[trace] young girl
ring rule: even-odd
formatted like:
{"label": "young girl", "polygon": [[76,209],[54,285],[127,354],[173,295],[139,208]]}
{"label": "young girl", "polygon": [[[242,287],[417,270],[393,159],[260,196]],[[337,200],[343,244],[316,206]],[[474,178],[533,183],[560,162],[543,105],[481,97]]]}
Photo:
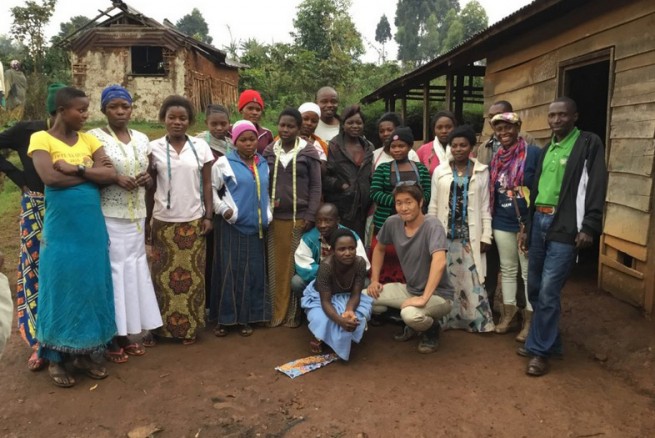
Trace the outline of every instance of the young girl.
{"label": "young girl", "polygon": [[213,158],[210,148],[204,140],[187,136],[186,132],[196,118],[191,102],[184,97],[172,95],[166,98],[160,108],[159,117],[166,127],[167,135],[151,142],[152,154],[151,174],[155,182],[155,190],[149,192],[148,218],[153,217],[151,235],[153,251],[151,271],[164,325],[155,333],[160,336],[182,340],[185,345],[194,344],[198,331],[205,325],[205,235],[213,229],[212,213],[211,169]]}
{"label": "young girl", "polygon": [[336,229],[331,236],[331,254],[323,260],[319,266],[317,278],[310,283],[305,290],[302,299],[302,306],[306,311],[309,322],[309,329],[316,338],[309,343],[312,353],[321,353],[323,341],[344,361],[349,359],[352,342],[360,343],[367,323],[371,316],[373,299],[367,295],[361,293],[366,276],[366,261],[361,257],[356,255],[356,238],[349,229]]}
{"label": "young girl", "polygon": [[316,129],[319,123],[321,113],[318,105],[312,102],[304,102],[298,109],[302,117],[302,122],[300,130],[300,137],[316,148],[317,152],[323,165],[327,158],[328,144],[322,138],[315,134]]}
{"label": "young girl", "polygon": [[263,154],[268,163],[270,178],[270,195],[273,218],[268,236],[268,267],[272,308],[271,327],[282,325],[296,328],[300,323],[299,297],[291,296],[291,281],[294,271],[294,254],[299,243],[302,233],[313,228],[315,220],[315,215],[321,201],[321,172],[319,158],[315,148],[299,137],[299,131],[302,121],[299,111],[293,108],[282,110],[278,120],[279,140],[267,147]]}
{"label": "young girl", "polygon": [[251,89],[248,89],[243,91],[239,97],[238,104],[238,110],[244,120],[248,120],[254,124],[257,130],[258,142],[257,152],[261,154],[267,146],[273,142],[274,138],[272,132],[259,124],[264,110],[264,102],[259,92]]}
{"label": "young girl", "polygon": [[[389,151],[390,139],[395,129],[403,124],[398,113],[389,112],[382,115],[377,123],[379,140],[381,146],[374,151],[373,156],[373,172],[381,164],[393,161],[394,160]],[[408,156],[409,159],[415,162],[421,162],[417,154],[413,149],[413,145],[412,143]]]}
{"label": "young girl", "polygon": [[428,169],[431,175],[440,163],[448,163],[450,158],[450,147],[448,141],[449,135],[458,124],[455,115],[449,111],[438,111],[432,119],[433,132],[435,136],[433,141],[425,144],[418,149],[417,153],[420,160]]}
{"label": "young girl", "polygon": [[139,356],[146,353],[142,343],[129,341],[128,335],[136,335],[160,327],[162,322],[147,261],[144,234],[146,211],[145,199],[146,187],[152,186],[152,180],[147,171],[149,163],[150,145],[146,135],[128,128],[132,110],[132,97],[126,89],[118,85],[113,85],[104,89],[101,95],[101,110],[107,119],[107,127],[93,129],[89,133],[98,139],[118,172],[117,183],[101,189],[101,203],[110,240],[110,257],[112,268],[117,335],[106,355],[107,359],[115,363],[125,363],[130,355]]}
{"label": "young girl", "polygon": [[[371,248],[377,246],[377,241],[375,237],[388,217],[396,213],[393,191],[396,186],[407,183],[412,183],[417,185],[423,190],[425,206],[430,200],[431,183],[430,175],[427,169],[423,164],[412,161],[408,158],[414,140],[411,129],[407,127],[400,127],[395,129],[390,137],[389,152],[392,158],[392,162],[385,162],[378,166],[373,175],[371,186],[371,199],[377,204],[373,220],[374,231]],[[406,282],[402,271],[398,257],[393,245],[386,245],[384,264],[380,273],[380,281],[383,283]]]}
{"label": "young girl", "polygon": [[223,243],[215,248],[217,255],[213,278],[222,279],[220,283],[215,281],[212,286],[211,312],[216,315],[218,323],[214,332],[217,337],[228,335],[228,327],[238,325],[240,335],[245,336],[252,334],[252,323],[268,322],[270,318],[270,305],[267,295],[264,234],[271,219],[268,193],[269,171],[267,162],[256,152],[257,140],[257,129],[250,121],[238,121],[231,130],[237,149],[218,159],[212,168],[213,201],[216,229],[220,234],[215,241]]}
{"label": "young girl", "polygon": [[215,160],[222,156],[226,155],[234,146],[229,135],[230,123],[228,110],[224,106],[216,104],[209,104],[205,111],[205,121],[207,129],[196,136],[206,141],[210,147]]}
{"label": "young girl", "polygon": [[440,165],[435,171],[432,178],[432,198],[429,205],[428,213],[437,217],[446,228],[449,245],[447,256],[447,266],[449,277],[456,291],[451,311],[442,324],[442,328],[453,328],[466,329],[472,332],[487,332],[495,330],[492,315],[484,285],[486,270],[486,258],[485,253],[491,245],[491,217],[489,211],[489,172],[487,166],[468,157],[476,142],[475,132],[467,125],[454,129],[448,140],[453,155],[448,165]]}
{"label": "young girl", "polygon": [[[209,104],[205,111],[205,121],[207,130],[198,134],[197,137],[202,139],[207,142],[212,152],[215,162],[219,157],[224,156],[233,149],[232,141],[229,135],[230,123],[229,114],[226,108],[220,105],[214,104]],[[206,234],[206,260],[205,277],[206,307],[211,308],[210,304],[212,276],[214,260],[214,236],[221,233],[215,232]],[[210,312],[209,319],[214,320],[216,315]],[[216,242],[220,247],[220,240]],[[218,277],[217,281],[221,281]]]}
{"label": "young girl", "polygon": [[88,116],[89,99],[83,91],[70,87],[59,89],[55,97],[57,118],[51,129],[32,134],[28,152],[41,179],[45,185],[45,197],[47,204],[40,258],[39,311],[37,322],[37,338],[40,345],[39,356],[49,362],[49,374],[54,384],[61,387],[70,387],[76,383],[62,362],[71,354],[74,358],[73,366],[94,379],[102,379],[108,376],[106,369],[91,360],[91,353],[102,351],[115,334],[114,302],[109,254],[109,240],[101,207],[99,185],[116,184],[117,175],[101,144],[94,136],[80,132]]}

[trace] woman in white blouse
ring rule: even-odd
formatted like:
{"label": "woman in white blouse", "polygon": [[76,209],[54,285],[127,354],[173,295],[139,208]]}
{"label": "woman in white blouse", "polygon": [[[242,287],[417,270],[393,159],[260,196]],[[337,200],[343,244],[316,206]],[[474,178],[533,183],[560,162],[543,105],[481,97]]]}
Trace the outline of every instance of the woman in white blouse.
{"label": "woman in white blouse", "polygon": [[151,270],[156,293],[162,314],[163,326],[154,333],[158,336],[182,340],[185,345],[194,344],[198,330],[205,326],[205,286],[206,242],[205,235],[212,231],[212,204],[211,171],[213,156],[207,141],[187,135],[188,127],[195,122],[195,113],[190,101],[182,96],[173,95],[166,98],[160,108],[159,117],[166,127],[167,135],[150,143],[152,150],[151,174],[154,178],[156,189],[150,193],[148,206],[152,217],[151,234],[153,249]]}
{"label": "woman in white blouse", "polygon": [[162,322],[148,266],[144,238],[144,228],[146,215],[145,192],[154,183],[147,171],[149,162],[150,146],[146,135],[128,128],[132,110],[132,97],[126,89],[118,85],[113,85],[104,89],[101,95],[101,110],[107,118],[107,127],[94,129],[89,132],[99,139],[107,155],[111,159],[118,174],[117,183],[101,189],[101,204],[110,240],[110,257],[111,261],[117,335],[106,353],[107,360],[116,363],[125,363],[130,355],[139,356],[146,353],[142,342],[131,342],[128,336],[140,334],[144,330],[148,331],[161,326]]}

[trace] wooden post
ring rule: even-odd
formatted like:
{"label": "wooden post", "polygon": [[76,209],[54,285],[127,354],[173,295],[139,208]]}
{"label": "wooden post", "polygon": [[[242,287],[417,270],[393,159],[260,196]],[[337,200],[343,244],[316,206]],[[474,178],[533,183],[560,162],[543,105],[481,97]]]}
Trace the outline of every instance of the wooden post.
{"label": "wooden post", "polygon": [[449,73],[446,77],[445,97],[444,97],[446,108],[447,110],[452,111],[453,107],[453,74]]}
{"label": "wooden post", "polygon": [[424,143],[427,142],[430,137],[431,128],[430,126],[430,102],[429,98],[430,92],[430,84],[428,80],[424,85],[423,90],[423,139]]}
{"label": "wooden post", "polygon": [[405,124],[407,117],[407,101],[406,96],[404,93],[401,99],[401,119],[403,122],[403,124]]}
{"label": "wooden post", "polygon": [[463,110],[464,88],[464,75],[458,73],[457,78],[457,85],[455,91],[455,110],[454,112],[457,119],[461,122],[463,122]]}
{"label": "wooden post", "polygon": [[396,100],[395,96],[391,98],[390,99],[389,112],[395,112],[396,110]]}
{"label": "wooden post", "polygon": [[388,112],[389,110],[389,98],[385,98],[385,112]]}

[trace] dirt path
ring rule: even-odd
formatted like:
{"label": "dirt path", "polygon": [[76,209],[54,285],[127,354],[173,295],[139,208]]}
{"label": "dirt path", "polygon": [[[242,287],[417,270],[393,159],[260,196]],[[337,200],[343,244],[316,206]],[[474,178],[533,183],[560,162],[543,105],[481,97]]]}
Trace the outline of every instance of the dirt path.
{"label": "dirt path", "polygon": [[162,344],[124,365],[110,365],[111,376],[100,383],[81,377],[76,387],[68,390],[55,388],[44,373],[30,374],[24,366],[28,351],[16,335],[0,363],[0,393],[4,395],[0,413],[0,437],[87,437],[122,437],[135,428],[152,424],[163,430],[156,437],[260,437],[453,436],[498,437],[511,436],[550,437],[642,437],[655,435],[654,400],[638,392],[621,378],[607,371],[580,349],[568,343],[565,360],[553,362],[551,374],[537,380],[523,375],[526,360],[514,354],[515,344],[512,336],[476,335],[459,332],[443,333],[441,350],[431,355],[417,355],[414,342],[396,343],[389,339],[398,327],[390,325],[370,329],[348,364],[339,362],[293,380],[273,370],[275,366],[308,355],[308,329],[261,329],[248,339],[233,335],[218,340],[208,330],[195,346]]}

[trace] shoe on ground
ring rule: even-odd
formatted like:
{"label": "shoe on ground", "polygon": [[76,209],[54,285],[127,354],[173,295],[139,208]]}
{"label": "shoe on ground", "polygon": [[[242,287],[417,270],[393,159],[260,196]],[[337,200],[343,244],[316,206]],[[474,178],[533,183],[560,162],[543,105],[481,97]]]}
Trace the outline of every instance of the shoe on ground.
{"label": "shoe on ground", "polygon": [[399,342],[403,342],[407,341],[411,339],[417,335],[417,332],[409,326],[405,325],[403,328],[403,330],[400,334],[394,335],[393,339]]}
{"label": "shoe on ground", "polygon": [[526,374],[533,377],[538,377],[547,374],[548,370],[548,359],[544,357],[538,356],[534,356],[529,360],[526,370]]}
{"label": "shoe on ground", "polygon": [[435,322],[431,328],[423,332],[422,336],[417,348],[419,353],[425,354],[434,353],[438,349],[439,343],[439,338],[440,328],[439,324]]}

